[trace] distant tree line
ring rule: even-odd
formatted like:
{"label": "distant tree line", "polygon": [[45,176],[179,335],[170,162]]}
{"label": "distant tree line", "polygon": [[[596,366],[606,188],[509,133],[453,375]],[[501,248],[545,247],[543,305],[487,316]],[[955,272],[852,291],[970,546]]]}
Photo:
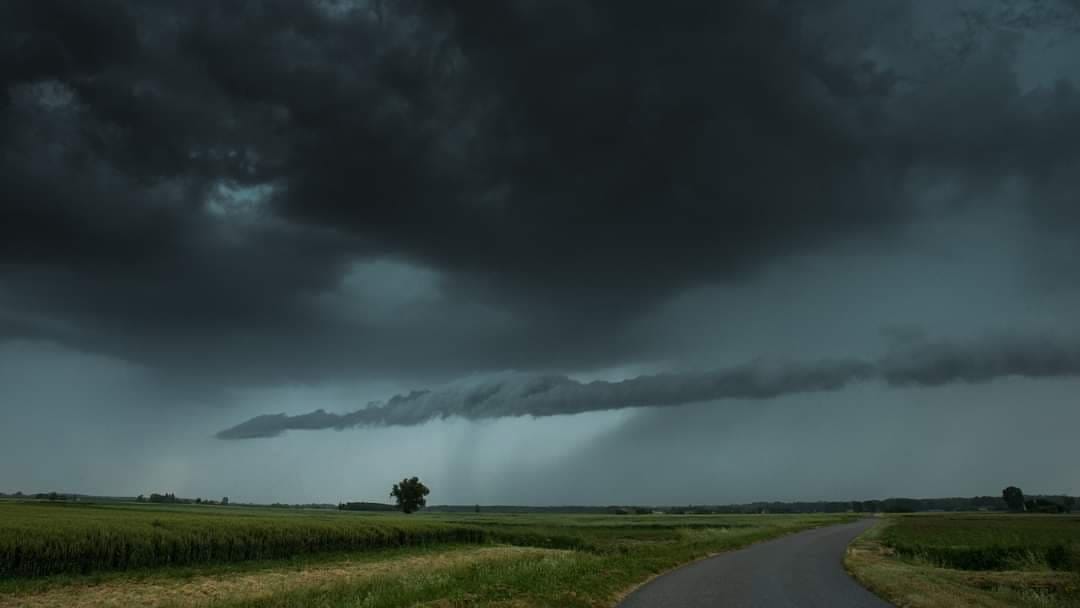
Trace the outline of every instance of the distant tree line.
{"label": "distant tree line", "polygon": [[29,494],[25,494],[21,491],[17,491],[11,494],[0,492],[0,498],[21,498],[52,501],[77,501],[81,500],[80,495],[74,494],[59,493],[54,491]]}
{"label": "distant tree line", "polygon": [[229,497],[224,497],[218,502],[211,500],[199,498],[192,499],[178,498],[175,494],[171,493],[160,494],[158,493],[151,493],[149,498],[141,494],[136,497],[135,501],[141,503],[145,502],[152,503],[179,504],[229,505]]}
{"label": "distant tree line", "polygon": [[[392,511],[400,511],[406,514],[413,513],[426,506],[426,497],[430,494],[430,490],[417,476],[403,478],[399,483],[394,483],[388,496],[394,499],[395,504],[390,504],[364,501],[339,503],[337,509],[344,511],[375,511],[379,512]],[[470,508],[479,512],[479,505]]]}
{"label": "distant tree line", "polygon": [[176,503],[180,502],[173,493],[160,494],[156,493],[152,493],[149,498],[147,502],[156,503]]}
{"label": "distant tree line", "polygon": [[[1006,512],[1012,509],[1002,496],[980,496],[976,497],[924,498],[894,498],[857,501],[830,501],[760,502],[724,505],[644,506],[611,505],[607,506],[562,506],[542,507],[491,505],[482,507],[485,512],[498,513],[569,513],[592,514],[644,514],[656,512],[670,514],[834,513],[890,513],[987,511]],[[1024,510],[1028,512],[1067,513],[1076,508],[1077,498],[1063,495],[1040,495],[1023,498]],[[461,512],[474,511],[476,507],[469,505],[440,505],[428,507],[427,511],[440,512]]]}
{"label": "distant tree line", "polygon": [[1009,486],[1002,490],[1002,498],[1010,512],[1015,512],[1056,514],[1071,513],[1076,504],[1076,498],[1069,496],[1051,497],[1041,496],[1025,498],[1022,490],[1015,486]]}
{"label": "distant tree line", "polygon": [[300,504],[276,503],[278,502],[267,505],[273,508],[290,509],[333,509],[340,508],[340,505],[336,505],[328,503],[310,503]]}
{"label": "distant tree line", "polygon": [[360,501],[362,502],[345,502],[338,505],[338,510],[349,511],[375,511],[379,512],[390,511],[397,511],[398,509],[395,505],[383,503]]}
{"label": "distant tree line", "polygon": [[582,506],[578,505],[546,506],[498,505],[437,505],[426,507],[424,511],[437,512],[466,512],[470,511],[477,512],[481,509],[485,512],[498,513],[540,513],[595,514],[611,513],[615,509],[621,507],[611,506]]}
{"label": "distant tree line", "polygon": [[[483,512],[502,513],[634,514],[641,515],[654,513],[677,514],[832,513],[908,513],[934,511],[952,512],[981,511],[1039,513],[1069,513],[1077,508],[1077,497],[1063,495],[1024,495],[1019,487],[1009,486],[998,496],[935,498],[894,498],[859,501],[829,501],[761,502],[722,505],[642,506],[611,505],[607,506],[547,506],[483,505]],[[275,503],[269,506],[280,508],[335,509],[346,511],[413,511],[424,506],[429,489],[415,478],[407,478],[394,485],[391,495],[399,505],[374,502],[344,502],[337,505],[320,503],[304,504]],[[131,497],[99,497],[57,492],[27,493],[18,491],[10,494],[0,493],[2,498],[32,499],[58,502],[63,501],[129,501]],[[153,493],[148,497],[140,494],[135,500],[140,503],[230,505],[229,497],[217,501],[200,498],[191,499],[179,498],[173,493]],[[434,512],[481,512],[481,505],[440,505],[425,508]]]}
{"label": "distant tree line", "polygon": [[74,501],[79,499],[75,495],[59,493],[53,491],[46,493],[37,493],[32,495],[32,497],[39,500],[60,501]]}

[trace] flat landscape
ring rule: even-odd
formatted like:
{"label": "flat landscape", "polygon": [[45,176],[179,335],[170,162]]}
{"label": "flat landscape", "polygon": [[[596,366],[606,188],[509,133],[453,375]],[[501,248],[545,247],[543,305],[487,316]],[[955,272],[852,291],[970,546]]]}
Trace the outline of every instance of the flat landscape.
{"label": "flat landscape", "polygon": [[[844,565],[854,579],[886,601],[900,607],[1080,607],[1080,516],[1012,513],[824,514],[693,514],[421,513],[411,514],[220,505],[99,504],[0,499],[0,608],[44,608],[74,606],[237,607],[561,606],[613,607],[657,576],[665,577],[632,598],[642,606],[672,597],[706,598],[749,592],[778,606],[800,605],[799,594],[841,593],[843,597],[861,597],[840,572],[827,590],[806,587],[821,582],[856,531],[803,535],[700,563],[675,575],[673,570],[697,560],[820,527],[861,521],[864,532],[847,549]],[[742,582],[774,580],[772,595]],[[819,572],[799,579],[798,572]]]}
{"label": "flat landscape", "polygon": [[100,505],[0,502],[0,603],[1,607],[94,606],[449,606],[613,606],[641,582],[690,561],[793,532],[855,519],[855,515],[657,515],[445,514],[425,513],[408,515],[214,506]]}
{"label": "flat landscape", "polygon": [[156,608],[1080,608],[1080,82],[1080,0],[0,0],[0,608],[142,607]]}

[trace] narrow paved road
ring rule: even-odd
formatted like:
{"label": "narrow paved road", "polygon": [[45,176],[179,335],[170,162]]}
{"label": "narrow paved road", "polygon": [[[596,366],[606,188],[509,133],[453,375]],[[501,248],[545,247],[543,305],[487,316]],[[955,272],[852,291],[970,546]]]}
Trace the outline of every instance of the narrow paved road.
{"label": "narrow paved road", "polygon": [[873,520],[863,520],[855,523],[827,527],[808,531],[757,544],[741,550],[726,553],[683,567],[658,578],[635,591],[619,607],[626,608],[887,608],[891,606],[856,583],[844,570],[842,562],[848,542],[874,524]]}

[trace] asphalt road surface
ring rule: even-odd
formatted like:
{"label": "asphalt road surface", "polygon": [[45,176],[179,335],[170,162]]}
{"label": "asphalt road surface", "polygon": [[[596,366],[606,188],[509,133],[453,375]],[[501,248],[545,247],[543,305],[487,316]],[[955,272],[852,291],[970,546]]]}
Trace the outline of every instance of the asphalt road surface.
{"label": "asphalt road surface", "polygon": [[753,545],[745,549],[725,553],[686,566],[659,577],[635,591],[620,604],[622,608],[887,608],[891,606],[862,587],[847,574],[842,563],[848,543],[872,525],[874,520],[862,520],[855,523],[820,528]]}

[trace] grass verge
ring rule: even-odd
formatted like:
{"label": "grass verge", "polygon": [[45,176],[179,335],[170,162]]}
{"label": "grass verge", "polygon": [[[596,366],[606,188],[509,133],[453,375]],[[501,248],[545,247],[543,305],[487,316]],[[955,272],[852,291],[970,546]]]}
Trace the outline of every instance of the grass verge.
{"label": "grass verge", "polygon": [[100,608],[128,606],[186,608],[266,601],[274,596],[300,592],[310,593],[342,585],[361,585],[374,581],[409,580],[426,577],[441,577],[444,573],[472,565],[528,562],[561,555],[568,552],[548,549],[488,546],[484,547],[463,547],[388,556],[364,556],[360,559],[341,559],[292,568],[271,568],[244,572],[196,574],[188,577],[152,576],[139,579],[114,578],[96,583],[59,586],[37,592],[0,596],[0,608],[66,608],[72,606]]}
{"label": "grass verge", "polygon": [[[1080,572],[1053,569],[1045,560],[1045,552],[1035,546],[1025,560],[1008,561],[1008,567],[1016,569],[960,569],[940,560],[940,556],[966,555],[961,563],[972,565],[984,563],[1002,565],[1007,563],[969,559],[984,549],[987,555],[998,555],[1005,538],[1011,547],[1017,542],[1016,531],[1032,525],[1021,516],[995,521],[989,516],[969,516],[963,520],[944,516],[921,515],[884,519],[853,542],[845,558],[845,567],[862,584],[883,598],[902,608],[1080,608]],[[927,553],[912,551],[911,539],[922,534],[927,526],[938,528],[943,533],[931,538],[939,550]],[[963,531],[971,525],[971,517],[982,518],[978,539]],[[1076,526],[1071,520],[1062,518],[1054,522],[1043,519],[1036,525]],[[946,542],[965,543],[952,545],[952,552]],[[893,542],[902,546],[898,551]]]}

